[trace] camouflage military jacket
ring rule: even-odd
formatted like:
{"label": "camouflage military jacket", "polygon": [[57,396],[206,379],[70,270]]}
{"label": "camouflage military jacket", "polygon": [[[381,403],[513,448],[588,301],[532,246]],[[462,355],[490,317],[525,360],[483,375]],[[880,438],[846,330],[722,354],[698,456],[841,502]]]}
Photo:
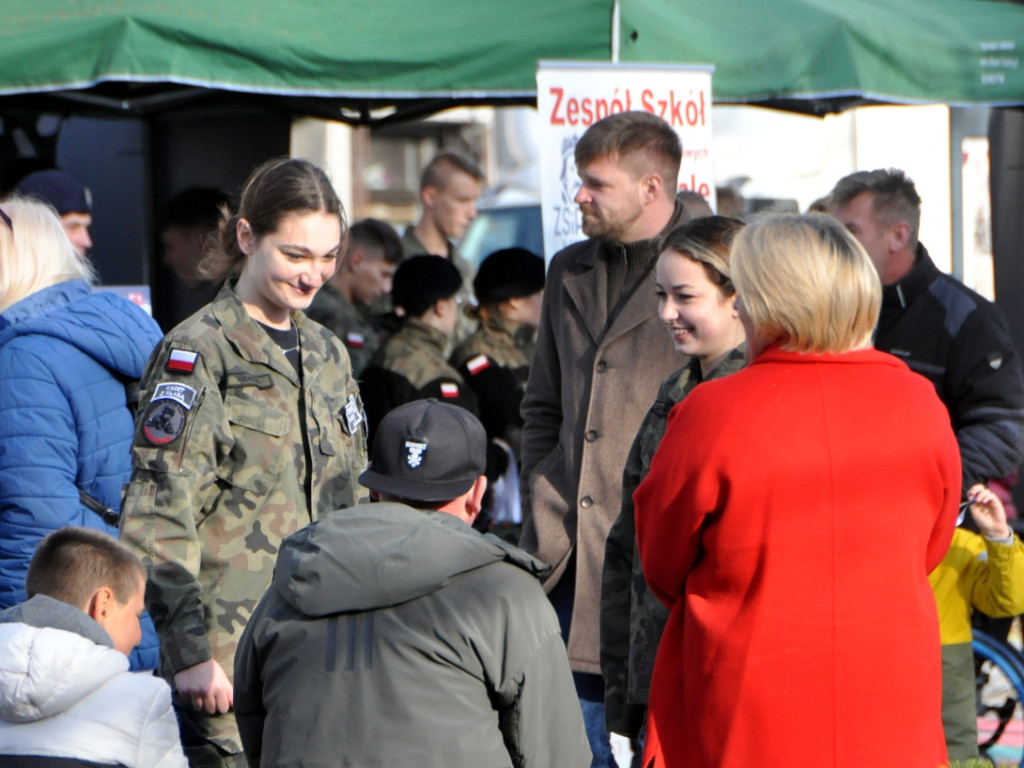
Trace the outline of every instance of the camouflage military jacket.
{"label": "camouflage military jacket", "polygon": [[[668,615],[667,610],[646,586],[637,549],[632,495],[649,470],[652,459],[664,435],[671,409],[702,382],[699,361],[694,358],[687,366],[669,375],[660,387],[656,400],[643,421],[631,448],[623,476],[622,509],[607,538],[602,579],[600,626],[601,632],[601,666],[605,684],[606,724],[614,732],[636,737],[643,723],[657,646]],[[717,379],[738,371],[746,365],[744,357],[745,344],[740,344],[711,373],[707,380]]]}
{"label": "camouflage military jacket", "polygon": [[371,440],[377,426],[387,412],[400,405],[418,399],[433,398],[465,408],[478,415],[477,403],[472,390],[468,389],[458,371],[448,363],[444,353],[447,339],[442,332],[418,320],[410,318],[405,321],[400,329],[386,340],[364,371],[360,384],[367,415]]}
{"label": "camouflage military jacket", "polygon": [[[414,226],[410,225],[403,234],[401,239],[405,258],[420,255],[435,255],[448,257],[458,270],[462,279],[462,285],[455,295],[462,310],[476,304],[473,292],[473,280],[475,276],[475,270],[472,264],[462,257],[456,244],[448,240],[448,252],[444,254],[431,254],[416,235]],[[446,348],[447,353],[472,335],[477,325],[464,311],[459,312],[456,328]]]}
{"label": "camouflage military jacket", "polygon": [[[300,342],[302,380],[281,349],[248,314],[230,285],[207,308],[174,329],[156,349],[145,370],[133,446],[133,472],[122,511],[122,538],[149,566],[146,602],[161,640],[161,673],[167,676],[213,657],[231,677],[236,643],[253,608],[269,585],[281,540],[318,517],[367,498],[356,477],[366,466],[365,425],[358,390],[343,347],[330,333],[298,312],[292,314]],[[241,750],[231,716],[206,735],[228,751]]]}
{"label": "camouflage military jacket", "polygon": [[534,349],[535,328],[511,323],[495,314],[481,321],[475,333],[457,348],[451,359],[452,364],[456,367],[476,396],[481,420],[490,438],[502,438],[510,447],[518,458],[521,445],[523,420],[520,414],[520,407],[525,391]]}
{"label": "camouflage military jacket", "polygon": [[325,283],[317,294],[307,313],[309,317],[329,329],[342,341],[348,353],[353,374],[358,377],[366,366],[378,347],[377,334],[367,315],[349,301],[341,291],[331,283]]}

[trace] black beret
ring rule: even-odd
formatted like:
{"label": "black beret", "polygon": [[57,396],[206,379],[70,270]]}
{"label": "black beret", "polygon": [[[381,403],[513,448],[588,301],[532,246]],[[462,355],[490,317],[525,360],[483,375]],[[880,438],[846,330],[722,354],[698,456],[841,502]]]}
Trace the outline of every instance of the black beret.
{"label": "black beret", "polygon": [[475,295],[480,304],[496,303],[513,298],[529,296],[542,290],[545,283],[545,267],[543,259],[530,251],[522,248],[509,248],[497,251],[487,256],[481,264],[473,282]]}

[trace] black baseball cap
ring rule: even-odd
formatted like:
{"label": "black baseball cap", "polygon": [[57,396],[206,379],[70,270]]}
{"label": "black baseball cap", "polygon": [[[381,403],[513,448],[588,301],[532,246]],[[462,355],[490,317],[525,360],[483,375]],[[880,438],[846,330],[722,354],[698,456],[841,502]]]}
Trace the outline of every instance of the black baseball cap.
{"label": "black baseball cap", "polygon": [[360,475],[359,482],[369,489],[412,501],[448,501],[463,495],[485,471],[487,440],[484,428],[474,415],[460,407],[432,399],[410,402],[392,410],[383,418],[373,439],[370,468]]}

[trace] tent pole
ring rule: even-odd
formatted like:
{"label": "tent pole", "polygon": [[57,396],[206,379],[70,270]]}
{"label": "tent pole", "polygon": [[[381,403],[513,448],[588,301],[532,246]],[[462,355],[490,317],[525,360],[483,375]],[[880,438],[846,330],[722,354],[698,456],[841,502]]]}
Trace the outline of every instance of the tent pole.
{"label": "tent pole", "polygon": [[619,63],[620,33],[620,0],[614,0],[612,9],[611,30],[611,63]]}

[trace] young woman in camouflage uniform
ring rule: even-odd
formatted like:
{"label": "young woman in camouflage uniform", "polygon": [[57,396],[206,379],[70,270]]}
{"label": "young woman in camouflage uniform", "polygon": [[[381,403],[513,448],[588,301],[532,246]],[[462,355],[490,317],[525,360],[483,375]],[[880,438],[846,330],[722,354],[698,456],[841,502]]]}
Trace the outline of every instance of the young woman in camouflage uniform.
{"label": "young woman in camouflage uniform", "polygon": [[736,219],[716,216],[697,219],[681,226],[667,236],[656,266],[656,287],[660,314],[673,338],[677,352],[690,356],[689,363],[666,378],[631,447],[623,477],[622,513],[610,530],[606,545],[601,598],[601,663],[605,684],[606,724],[610,731],[637,738],[643,726],[654,659],[668,612],[646,586],[636,545],[633,493],[646,475],[655,452],[665,432],[670,410],[703,381],[723,377],[744,367],[744,332],[733,303],[736,292],[730,278],[729,259],[731,240],[744,224]]}
{"label": "young woman in camouflage uniform", "polygon": [[220,222],[220,246],[203,263],[214,276],[235,273],[212,303],[169,333],[150,360],[144,378],[133,449],[135,467],[126,498],[121,535],[150,566],[146,600],[161,639],[161,671],[174,685],[186,751],[193,766],[245,765],[232,712],[234,652],[249,614],[269,585],[279,545],[286,536],[329,512],[365,500],[365,491],[355,480],[366,465],[365,419],[345,348],[330,332],[307,318],[302,311],[334,271],[343,247],[344,211],[325,173],[305,160],[272,160],[257,169],[244,186],[238,213]]}

